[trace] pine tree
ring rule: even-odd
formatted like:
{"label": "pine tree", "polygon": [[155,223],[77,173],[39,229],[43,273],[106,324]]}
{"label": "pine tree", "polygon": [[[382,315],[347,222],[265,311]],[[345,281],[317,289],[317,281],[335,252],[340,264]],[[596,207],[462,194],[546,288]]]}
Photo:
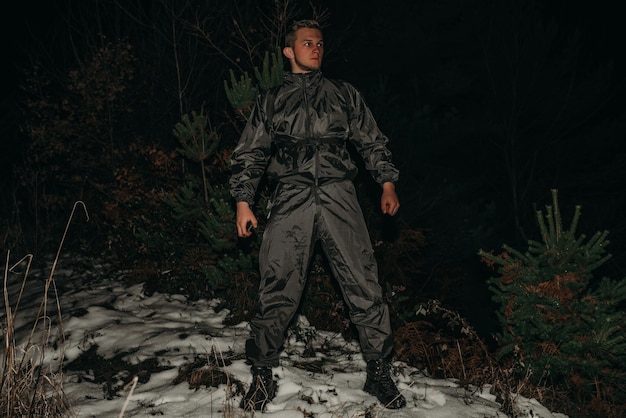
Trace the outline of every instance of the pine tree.
{"label": "pine tree", "polygon": [[[177,267],[168,269],[168,276],[159,276],[150,286],[161,291],[183,293],[191,298],[220,296],[228,300],[243,299],[237,292],[247,295],[247,286],[237,287],[232,285],[235,276],[246,282],[247,275],[255,275],[256,255],[261,235],[260,231],[242,245],[236,239],[236,229],[234,223],[234,213],[227,184],[208,175],[210,167],[206,164],[215,155],[222,139],[216,129],[211,128],[210,120],[203,110],[184,115],[172,131],[181,146],[177,148],[177,153],[188,160],[199,164],[199,170],[188,170],[186,182],[164,200],[173,215],[156,230],[138,229],[135,234],[147,251],[175,260]],[[232,70],[230,74],[230,85],[225,81],[226,95],[231,105],[242,120],[246,118],[260,91],[282,83],[282,61],[277,53],[266,53],[262,65],[254,70],[257,82],[253,81],[246,72],[238,80]],[[260,192],[259,217],[262,225],[265,195]],[[230,305],[230,309],[234,311],[238,306]]]}
{"label": "pine tree", "polygon": [[199,113],[193,111],[191,115],[183,115],[182,121],[176,124],[173,133],[179,141],[182,147],[177,149],[178,153],[191,160],[200,163],[204,189],[204,200],[208,205],[209,199],[209,192],[211,187],[207,178],[205,162],[208,157],[215,152],[220,142],[220,136],[215,129],[209,129],[208,119],[203,110]]}
{"label": "pine tree", "polygon": [[515,356],[522,376],[529,376],[535,385],[565,387],[570,394],[583,401],[601,401],[614,405],[623,404],[626,399],[623,389],[626,382],[626,343],[624,331],[626,315],[623,310],[626,299],[626,280],[596,279],[592,273],[612,256],[606,253],[608,231],[596,232],[588,241],[583,233],[577,236],[576,230],[582,207],[576,206],[569,229],[563,229],[557,190],[552,190],[552,205],[546,206],[545,214],[538,210],[536,215],[542,241],[529,241],[527,250],[523,253],[504,244],[499,255],[480,250],[481,259],[500,274],[487,280],[499,308],[498,314],[502,327],[499,337],[501,343],[500,356]]}
{"label": "pine tree", "polygon": [[260,91],[264,91],[268,89],[282,84],[283,65],[282,56],[279,51],[272,53],[266,52],[260,70],[257,66],[253,69],[258,83],[254,83],[248,73],[245,73],[237,80],[233,71],[230,69],[230,87],[227,80],[224,81],[224,86],[227,98],[235,112],[242,120],[246,120],[257,97]]}
{"label": "pine tree", "polygon": [[[231,287],[233,277],[240,273],[252,271],[255,260],[253,254],[246,252],[238,246],[235,238],[234,213],[231,205],[227,184],[211,184],[206,174],[205,161],[215,153],[220,140],[219,134],[214,130],[209,128],[209,121],[203,112],[184,115],[181,122],[177,123],[173,132],[181,145],[177,150],[182,156],[192,161],[200,163],[201,177],[189,173],[187,182],[181,186],[178,192],[164,200],[172,210],[173,218],[178,224],[178,234],[171,234],[168,239],[175,242],[183,250],[180,256],[182,262],[177,272],[177,282],[171,285],[184,289],[184,293],[191,294],[197,297],[214,296]],[[194,231],[183,235],[181,231]],[[256,246],[258,239],[250,244]],[[193,241],[188,242],[191,236]]]}

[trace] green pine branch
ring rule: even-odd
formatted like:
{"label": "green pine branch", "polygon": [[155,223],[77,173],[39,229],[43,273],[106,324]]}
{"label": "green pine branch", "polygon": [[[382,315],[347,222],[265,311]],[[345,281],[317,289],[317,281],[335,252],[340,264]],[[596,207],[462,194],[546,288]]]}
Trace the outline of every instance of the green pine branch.
{"label": "green pine branch", "polygon": [[251,110],[260,92],[282,84],[283,78],[283,64],[281,52],[277,51],[272,53],[266,52],[260,68],[256,66],[253,70],[257,80],[256,84],[246,71],[237,79],[233,71],[229,70],[230,80],[230,86],[228,80],[223,81],[227,99],[235,112],[242,120],[247,120]]}

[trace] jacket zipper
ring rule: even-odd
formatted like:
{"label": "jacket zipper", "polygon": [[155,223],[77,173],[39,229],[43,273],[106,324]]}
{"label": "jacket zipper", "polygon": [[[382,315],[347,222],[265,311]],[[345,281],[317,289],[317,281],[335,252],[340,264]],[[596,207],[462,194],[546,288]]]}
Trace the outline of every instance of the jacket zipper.
{"label": "jacket zipper", "polygon": [[[306,77],[303,77],[303,91],[304,101],[306,109],[306,141],[312,141],[312,136],[311,115],[309,99],[307,92],[307,82]],[[319,154],[317,144],[312,144],[314,148],[314,191],[316,204],[320,204],[319,197],[318,189],[319,183]],[[307,145],[305,142],[305,148]]]}
{"label": "jacket zipper", "polygon": [[[306,77],[303,77],[303,91],[304,101],[306,109],[306,129],[305,148],[308,144],[307,143],[312,140],[312,136],[311,115],[309,98],[307,92],[307,81]],[[319,161],[319,157],[316,146],[317,145],[313,144],[314,148],[314,183],[317,188],[318,185]]]}

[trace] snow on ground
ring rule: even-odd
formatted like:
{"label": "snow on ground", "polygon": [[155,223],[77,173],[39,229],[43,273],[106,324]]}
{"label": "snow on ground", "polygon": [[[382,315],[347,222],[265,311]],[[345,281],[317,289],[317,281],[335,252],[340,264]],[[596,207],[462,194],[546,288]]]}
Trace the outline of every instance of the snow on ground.
{"label": "snow on ground", "polygon": [[[194,390],[187,382],[174,384],[180,369],[198,357],[217,359],[233,383],[240,381],[246,391],[251,381],[250,371],[243,354],[248,331],[247,322],[227,327],[222,323],[228,312],[215,312],[216,301],[188,301],[182,296],[157,294],[145,296],[140,285],[127,286],[121,273],[114,273],[105,267],[83,262],[72,268],[72,260],[64,259],[56,267],[47,310],[52,317],[56,316],[55,288],[58,293],[63,315],[64,345],[64,389],[78,417],[122,417],[155,417],[228,417],[265,416],[275,418],[309,417],[324,418],[386,417],[453,418],[487,418],[506,417],[488,387],[465,390],[453,380],[432,379],[424,373],[401,362],[394,362],[394,374],[400,390],[407,400],[407,407],[401,410],[385,410],[374,397],[361,391],[365,381],[365,365],[357,343],[345,340],[340,334],[313,329],[301,316],[299,328],[313,335],[314,356],[309,357],[304,343],[293,334],[288,339],[279,368],[274,370],[279,386],[277,396],[264,413],[246,413],[238,407],[242,395],[234,385],[221,384],[217,388],[203,386]],[[88,370],[69,370],[65,366],[93,347],[97,347],[97,353],[106,358],[121,355],[134,365],[155,357],[162,369],[142,379],[135,386],[122,384],[128,373],[120,370],[116,396],[108,396],[101,383],[95,383],[93,373]],[[15,330],[18,342],[25,341],[32,328],[50,271],[29,271],[24,298],[17,311]],[[519,396],[516,401],[522,418],[568,418],[563,414],[549,411],[535,400]],[[9,273],[7,279],[11,305],[16,300],[23,274]],[[51,337],[45,360],[58,365],[61,351],[51,349],[59,340]]]}

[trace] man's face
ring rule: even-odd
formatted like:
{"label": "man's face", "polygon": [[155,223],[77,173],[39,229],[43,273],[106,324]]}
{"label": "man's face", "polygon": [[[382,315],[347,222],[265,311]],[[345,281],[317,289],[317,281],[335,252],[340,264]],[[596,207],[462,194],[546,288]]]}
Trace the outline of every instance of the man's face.
{"label": "man's face", "polygon": [[321,69],[324,47],[322,34],[320,30],[309,28],[301,28],[296,33],[296,40],[293,48],[287,46],[284,50],[285,56],[290,60],[292,72],[297,73],[304,73]]}

